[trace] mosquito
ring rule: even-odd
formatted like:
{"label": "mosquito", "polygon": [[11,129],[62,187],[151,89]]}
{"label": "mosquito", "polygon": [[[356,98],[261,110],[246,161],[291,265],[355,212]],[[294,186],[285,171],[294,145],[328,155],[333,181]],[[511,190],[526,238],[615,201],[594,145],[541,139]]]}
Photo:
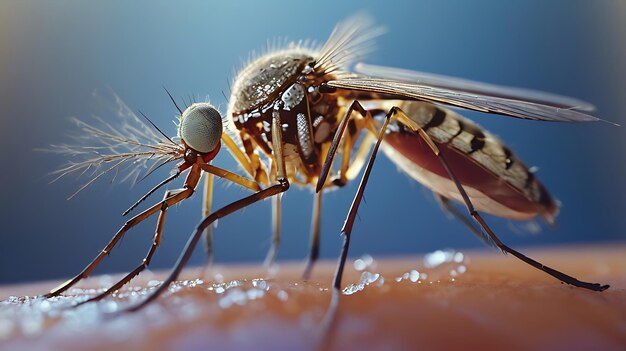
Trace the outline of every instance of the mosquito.
{"label": "mosquito", "polygon": [[[274,262],[280,239],[281,204],[280,197],[293,184],[315,188],[310,249],[304,277],[308,277],[319,252],[319,225],[323,191],[344,186],[362,173],[359,185],[341,231],[344,241],[333,282],[335,297],[339,291],[356,215],[379,149],[404,172],[433,192],[445,210],[454,215],[482,240],[567,284],[595,291],[604,291],[609,285],[585,282],[542,264],[504,244],[483,218],[483,213],[519,221],[541,217],[552,224],[559,210],[558,204],[529,168],[504,143],[482,128],[444,105],[492,114],[537,121],[584,122],[603,121],[589,114],[595,107],[577,99],[546,93],[499,86],[426,73],[355,63],[372,49],[373,41],[381,32],[366,16],[355,16],[338,24],[324,45],[318,46],[304,42],[292,43],[282,48],[270,50],[249,62],[234,77],[226,118],[210,103],[194,103],[182,111],[170,95],[180,114],[177,138],[170,138],[149,122],[160,133],[141,131],[150,141],[140,143],[134,135],[117,130],[107,131],[83,124],[85,131],[108,143],[110,153],[99,153],[93,158],[65,169],[62,174],[105,164],[113,164],[97,176],[117,168],[123,162],[153,159],[160,160],[156,168],[179,160],[174,173],[156,186],[126,212],[131,211],[158,189],[185,173],[186,177],[182,189],[165,191],[162,200],[128,220],[99,254],[79,274],[48,293],[48,297],[59,295],[90,274],[129,229],[158,213],[156,230],[152,246],[138,267],[108,289],[88,301],[98,300],[116,291],[147,267],[163,235],[163,225],[168,208],[189,198],[198,190],[201,175],[207,174],[204,190],[204,218],[192,234],[171,273],[145,300],[129,309],[134,312],[157,298],[176,280],[201,238],[205,236],[211,253],[210,228],[218,219],[265,199],[273,199],[273,240],[266,262]],[[251,194],[212,212],[213,179],[214,175],[251,190]],[[232,172],[210,164],[223,146],[230,152],[243,171]],[[465,207],[468,215],[455,207],[455,202]],[[116,151],[118,146],[129,148],[127,153]]]}

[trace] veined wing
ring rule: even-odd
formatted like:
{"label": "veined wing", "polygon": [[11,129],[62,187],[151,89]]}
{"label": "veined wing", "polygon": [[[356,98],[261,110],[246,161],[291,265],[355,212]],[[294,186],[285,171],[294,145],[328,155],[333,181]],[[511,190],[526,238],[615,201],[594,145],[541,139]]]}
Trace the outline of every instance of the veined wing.
{"label": "veined wing", "polygon": [[450,105],[481,112],[499,114],[519,118],[533,120],[571,122],[582,122],[603,121],[598,118],[581,111],[593,109],[592,105],[575,99],[557,95],[514,88],[500,87],[494,85],[435,75],[392,68],[360,65],[359,69],[382,78],[372,78],[358,75],[346,78],[329,81],[327,85],[335,88],[378,93],[394,98],[403,99],[407,98]]}
{"label": "veined wing", "polygon": [[549,93],[514,87],[508,87],[487,83],[425,72],[359,63],[355,65],[355,71],[366,76],[379,78],[394,79],[405,82],[412,82],[424,85],[473,94],[484,95],[516,100],[520,100],[562,108],[572,108],[582,111],[592,111],[596,108],[590,103],[570,97]]}

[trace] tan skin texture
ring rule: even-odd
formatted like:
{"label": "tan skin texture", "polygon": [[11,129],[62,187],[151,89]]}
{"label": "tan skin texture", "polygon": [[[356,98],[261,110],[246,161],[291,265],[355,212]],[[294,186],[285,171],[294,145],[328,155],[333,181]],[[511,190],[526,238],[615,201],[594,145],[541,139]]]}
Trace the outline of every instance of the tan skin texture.
{"label": "tan skin texture", "polygon": [[[623,350],[626,342],[626,243],[601,247],[580,247],[559,249],[525,250],[545,263],[568,268],[568,272],[586,279],[608,283],[613,287],[600,294],[563,284],[515,259],[492,252],[464,252],[467,271],[452,282],[448,271],[459,265],[449,264],[434,268],[425,268],[420,257],[400,259],[375,259],[376,265],[367,271],[380,274],[386,279],[382,287],[374,283],[351,295],[343,295],[338,315],[338,330],[329,346],[334,350],[357,349],[459,349],[578,349]],[[128,298],[125,294],[115,295],[98,304],[67,311],[59,317],[43,317],[41,329],[28,332],[28,324],[18,324],[20,320],[36,321],[25,303],[16,302],[0,307],[0,349],[33,349],[37,348],[99,350],[124,349],[242,349],[253,346],[257,349],[315,349],[320,340],[318,327],[328,304],[334,262],[323,262],[316,269],[309,284],[301,281],[302,263],[282,263],[274,277],[264,281],[252,279],[272,276],[261,265],[216,267],[209,271],[199,268],[190,268],[183,272],[181,279],[204,279],[205,284],[185,288],[152,302],[155,306],[133,314],[125,314],[113,319],[96,319],[111,301],[123,302]],[[35,294],[51,284],[47,283],[0,288],[1,297]],[[164,275],[145,273],[121,291],[128,292],[132,287],[145,288],[150,279],[162,279]],[[394,279],[413,269],[428,273],[429,277],[420,283],[405,279],[399,282]],[[55,305],[77,301],[84,290],[70,291],[67,297],[49,300],[54,310],[59,311]],[[354,270],[351,259],[346,270],[345,287],[358,282],[361,273]],[[96,277],[78,284],[82,288],[108,286],[102,278]],[[241,292],[253,297],[227,306]],[[6,334],[7,317],[15,326]],[[79,330],[69,322],[79,320]],[[213,285],[220,276],[224,284]],[[260,290],[266,291],[260,296],[254,294]]]}

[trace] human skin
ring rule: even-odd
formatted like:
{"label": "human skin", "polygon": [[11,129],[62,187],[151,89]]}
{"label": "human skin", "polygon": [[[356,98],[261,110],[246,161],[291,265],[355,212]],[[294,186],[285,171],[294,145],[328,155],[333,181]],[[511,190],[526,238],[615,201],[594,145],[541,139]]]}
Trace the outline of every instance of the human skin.
{"label": "human skin", "polygon": [[94,350],[127,349],[315,349],[323,345],[332,349],[395,349],[509,349],[624,350],[626,343],[626,244],[617,245],[533,250],[523,250],[533,258],[583,280],[612,285],[606,292],[596,292],[568,286],[512,257],[492,252],[464,252],[461,260],[452,260],[434,267],[427,267],[423,257],[377,258],[371,264],[355,268],[351,261],[343,281],[344,289],[331,333],[324,333],[321,327],[330,299],[330,285],[335,262],[323,262],[316,267],[310,281],[304,283],[300,278],[303,266],[300,262],[282,263],[275,269],[269,271],[261,266],[218,266],[210,269],[189,268],[170,292],[143,310],[130,314],[110,315],[105,312],[117,311],[141,299],[146,287],[155,285],[155,280],[163,279],[164,273],[144,273],[118,294],[101,302],[72,309],[60,308],[85,298],[91,288],[102,288],[115,279],[105,276],[95,277],[84,282],[63,297],[47,300],[22,297],[40,294],[53,287],[53,282],[0,287],[0,297],[17,296],[0,304],[0,349],[71,349]]}

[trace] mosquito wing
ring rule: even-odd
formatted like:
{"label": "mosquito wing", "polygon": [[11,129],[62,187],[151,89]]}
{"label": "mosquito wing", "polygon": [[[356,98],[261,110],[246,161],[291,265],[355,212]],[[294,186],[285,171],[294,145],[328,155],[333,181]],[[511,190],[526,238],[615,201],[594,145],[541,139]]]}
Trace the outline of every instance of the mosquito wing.
{"label": "mosquito wing", "polygon": [[602,120],[584,112],[594,108],[591,104],[571,98],[552,94],[516,88],[504,87],[456,78],[386,67],[358,64],[356,68],[362,75],[356,75],[346,78],[329,81],[327,85],[335,88],[378,93],[390,98],[405,99],[407,98],[450,105],[481,112],[499,114],[519,118],[533,120],[571,122],[589,122]]}
{"label": "mosquito wing", "polygon": [[360,63],[355,66],[355,72],[368,76],[381,78],[394,79],[401,81],[417,83],[466,93],[499,97],[507,99],[520,100],[562,108],[573,108],[583,111],[592,111],[596,108],[590,103],[569,97],[543,92],[520,88],[503,86],[453,77],[425,72],[415,71]]}

